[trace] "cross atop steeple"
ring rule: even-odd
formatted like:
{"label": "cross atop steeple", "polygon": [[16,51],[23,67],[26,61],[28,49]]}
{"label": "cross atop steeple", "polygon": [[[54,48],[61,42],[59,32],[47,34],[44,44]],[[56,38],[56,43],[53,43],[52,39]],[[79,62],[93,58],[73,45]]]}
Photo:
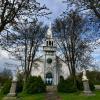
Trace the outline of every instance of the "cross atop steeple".
{"label": "cross atop steeple", "polygon": [[52,38],[52,26],[50,21],[49,27],[47,31],[47,38]]}

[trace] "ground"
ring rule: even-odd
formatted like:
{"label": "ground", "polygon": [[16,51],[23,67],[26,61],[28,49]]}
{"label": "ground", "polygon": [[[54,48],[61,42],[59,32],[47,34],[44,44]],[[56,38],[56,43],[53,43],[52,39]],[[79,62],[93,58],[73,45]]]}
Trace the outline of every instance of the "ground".
{"label": "ground", "polygon": [[100,90],[98,91],[92,92],[97,95],[93,96],[84,96],[80,93],[66,93],[68,94],[64,93],[59,93],[59,94],[61,98],[61,100],[100,100]]}
{"label": "ground", "polygon": [[61,100],[60,96],[55,92],[49,92],[45,94],[45,100]]}
{"label": "ground", "polygon": [[0,95],[0,100],[2,100],[2,97],[4,96]]}
{"label": "ground", "polygon": [[22,94],[17,96],[19,97],[18,100],[44,100],[44,94],[40,94],[28,95]]}
{"label": "ground", "polygon": [[[58,93],[59,96],[60,98],[60,100],[73,100],[74,99],[74,100],[99,100],[100,99],[100,90],[98,91],[93,92],[96,94],[95,96],[83,96],[83,95],[81,95],[82,94],[77,92],[77,93]],[[20,95],[18,95],[19,98],[18,98],[18,100],[47,100],[45,98],[46,95],[44,93],[43,94],[25,95],[25,94],[20,94]],[[0,100],[2,100],[0,95]],[[52,99],[52,100],[56,100],[56,99]],[[48,100],[51,99],[49,98]],[[58,98],[57,100],[59,100]],[[52,98],[52,97],[51,98]]]}

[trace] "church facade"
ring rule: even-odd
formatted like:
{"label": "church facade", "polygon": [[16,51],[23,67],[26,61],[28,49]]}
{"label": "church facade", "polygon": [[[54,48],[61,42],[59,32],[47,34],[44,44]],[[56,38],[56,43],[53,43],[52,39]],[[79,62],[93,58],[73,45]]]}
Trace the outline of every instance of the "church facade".
{"label": "church facade", "polygon": [[35,61],[36,62],[32,65],[34,66],[32,69],[32,73],[30,73],[34,76],[41,76],[41,77],[47,85],[57,85],[60,79],[60,76],[62,76],[66,79],[70,74],[67,64],[64,63],[63,59],[61,59],[61,58],[57,56],[57,51],[56,53],[57,48],[53,37],[52,38],[52,33],[51,26],[50,26],[47,32],[44,46],[43,47],[43,56],[39,57],[39,59]]}

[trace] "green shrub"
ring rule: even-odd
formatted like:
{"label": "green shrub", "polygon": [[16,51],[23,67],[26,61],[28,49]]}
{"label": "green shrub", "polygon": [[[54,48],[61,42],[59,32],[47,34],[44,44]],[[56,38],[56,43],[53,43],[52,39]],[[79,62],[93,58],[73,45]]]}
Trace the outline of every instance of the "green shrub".
{"label": "green shrub", "polygon": [[17,86],[16,91],[17,93],[22,92],[23,88],[23,81],[24,83],[23,79],[23,75],[19,74],[17,78],[18,78]]}
{"label": "green shrub", "polygon": [[25,89],[24,92],[26,92],[28,94],[41,93],[46,91],[46,87],[43,81],[40,76],[38,77],[36,77],[32,76],[34,77],[31,76],[27,81],[25,85]]}
{"label": "green shrub", "polygon": [[95,90],[95,87],[92,81],[90,80],[89,79],[89,83],[90,89],[91,91]]}
{"label": "green shrub", "polygon": [[[66,92],[64,93],[76,92],[77,90],[82,91],[84,90],[82,89],[84,89],[82,80],[80,76],[77,76],[76,79],[76,86],[72,83],[75,83],[73,81],[73,77],[69,77],[68,79],[64,80],[65,79],[61,77],[60,80],[60,81],[57,87],[59,92]],[[95,87],[92,81],[90,79],[89,82],[90,89],[92,92],[95,88]]]}
{"label": "green shrub", "polygon": [[62,78],[60,80],[60,82],[59,82],[57,87],[58,91],[58,92],[62,92],[69,93],[76,92],[77,90],[75,85],[74,84],[73,78],[71,77],[69,77],[69,78],[65,80]]}
{"label": "green shrub", "polygon": [[90,79],[92,82],[93,83],[97,85],[100,85],[100,72],[96,71],[87,71],[87,75],[88,79]]}
{"label": "green shrub", "polygon": [[83,82],[79,79],[76,80],[77,88],[79,91],[83,91]]}
{"label": "green shrub", "polygon": [[46,90],[46,86],[44,82],[43,81],[40,76],[37,78],[37,90],[38,94],[40,92],[45,92]]}
{"label": "green shrub", "polygon": [[7,82],[5,81],[10,80],[12,79],[7,76],[0,76],[0,86],[2,86]]}
{"label": "green shrub", "polygon": [[18,79],[16,91],[17,93],[22,92],[23,88],[23,81],[21,80],[20,82]]}
{"label": "green shrub", "polygon": [[1,93],[4,94],[5,94],[9,93],[11,85],[11,80],[7,80],[4,84],[2,90],[1,88]]}

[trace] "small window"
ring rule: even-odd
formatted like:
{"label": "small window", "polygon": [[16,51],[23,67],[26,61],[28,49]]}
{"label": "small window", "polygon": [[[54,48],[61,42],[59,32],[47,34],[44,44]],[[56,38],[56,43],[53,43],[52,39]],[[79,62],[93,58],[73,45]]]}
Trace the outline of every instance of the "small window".
{"label": "small window", "polygon": [[46,45],[48,46],[48,40]]}
{"label": "small window", "polygon": [[51,41],[49,41],[49,46],[51,46]]}
{"label": "small window", "polygon": [[52,47],[53,45],[53,40],[52,42]]}

